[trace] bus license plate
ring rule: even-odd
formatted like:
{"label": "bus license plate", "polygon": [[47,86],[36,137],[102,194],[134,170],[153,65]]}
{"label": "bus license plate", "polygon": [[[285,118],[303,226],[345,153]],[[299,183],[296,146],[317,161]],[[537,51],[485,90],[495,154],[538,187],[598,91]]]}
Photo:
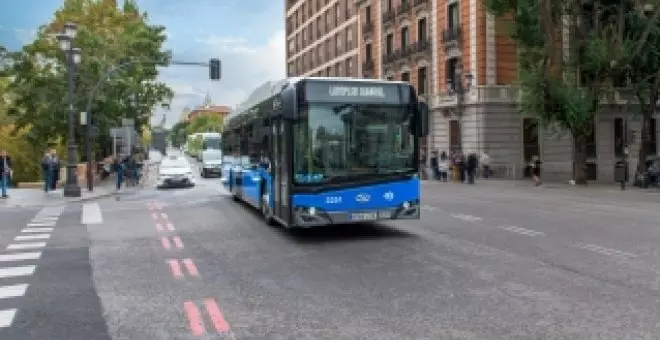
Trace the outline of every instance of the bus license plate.
{"label": "bus license plate", "polygon": [[351,220],[356,221],[363,221],[376,220],[377,218],[377,213],[375,212],[372,212],[368,213],[354,213],[350,215]]}
{"label": "bus license plate", "polygon": [[390,219],[392,215],[392,212],[388,210],[378,211],[378,218],[381,219]]}

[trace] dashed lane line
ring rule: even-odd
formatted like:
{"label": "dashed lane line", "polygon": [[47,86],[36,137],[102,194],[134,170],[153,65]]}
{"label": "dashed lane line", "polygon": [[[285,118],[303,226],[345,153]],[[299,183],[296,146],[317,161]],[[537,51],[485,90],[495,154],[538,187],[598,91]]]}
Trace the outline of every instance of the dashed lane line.
{"label": "dashed lane line", "polygon": [[587,244],[579,243],[574,245],[576,247],[582,249],[587,250],[605,255],[619,257],[634,258],[638,256],[628,252],[620,251],[615,249],[603,247],[595,244]]}
{"label": "dashed lane line", "polygon": [[511,232],[517,233],[523,235],[534,237],[539,236],[543,236],[547,235],[545,233],[533,230],[515,226],[499,226],[498,228]]}

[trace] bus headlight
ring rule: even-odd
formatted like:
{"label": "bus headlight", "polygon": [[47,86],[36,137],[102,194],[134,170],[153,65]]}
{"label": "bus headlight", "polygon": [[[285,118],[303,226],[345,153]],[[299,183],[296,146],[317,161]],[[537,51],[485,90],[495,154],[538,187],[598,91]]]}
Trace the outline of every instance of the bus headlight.
{"label": "bus headlight", "polygon": [[409,209],[411,205],[410,202],[406,201],[402,204],[403,209]]}
{"label": "bus headlight", "polygon": [[308,209],[308,213],[313,216],[314,215],[316,215],[316,209],[315,207],[311,207]]}

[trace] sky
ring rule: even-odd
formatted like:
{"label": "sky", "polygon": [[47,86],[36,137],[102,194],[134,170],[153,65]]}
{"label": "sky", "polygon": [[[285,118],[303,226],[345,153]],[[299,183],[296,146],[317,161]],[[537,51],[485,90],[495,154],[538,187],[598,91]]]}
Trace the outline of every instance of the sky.
{"label": "sky", "polygon": [[[173,66],[161,70],[159,78],[175,91],[170,110],[158,108],[151,122],[157,122],[166,114],[166,125],[170,126],[178,121],[185,106],[192,107],[202,104],[208,91],[214,105],[234,106],[242,101],[255,89],[266,81],[282,79],[285,75],[285,41],[283,0],[136,0],[141,10],[149,13],[149,23],[164,25],[167,29],[168,40],[163,48],[172,50],[174,60],[189,62],[207,62],[211,58],[219,58],[222,62],[222,80],[210,81],[207,67]],[[12,6],[4,6],[0,14],[0,44],[11,50],[16,50],[33,40],[37,27],[50,21],[54,13],[62,4],[63,0],[11,0]]]}

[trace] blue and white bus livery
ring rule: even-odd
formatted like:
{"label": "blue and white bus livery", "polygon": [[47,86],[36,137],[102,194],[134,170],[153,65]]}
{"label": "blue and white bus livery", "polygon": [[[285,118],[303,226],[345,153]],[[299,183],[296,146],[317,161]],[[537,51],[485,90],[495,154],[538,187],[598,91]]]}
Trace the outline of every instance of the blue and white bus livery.
{"label": "blue and white bus livery", "polygon": [[235,199],[240,199],[261,210],[267,223],[277,222],[288,227],[304,227],[372,221],[420,218],[420,191],[419,138],[428,134],[428,106],[418,100],[413,87],[407,83],[364,79],[324,78],[297,78],[287,80],[267,97],[257,101],[243,110],[232,113],[225,119],[223,135],[223,184]]}

